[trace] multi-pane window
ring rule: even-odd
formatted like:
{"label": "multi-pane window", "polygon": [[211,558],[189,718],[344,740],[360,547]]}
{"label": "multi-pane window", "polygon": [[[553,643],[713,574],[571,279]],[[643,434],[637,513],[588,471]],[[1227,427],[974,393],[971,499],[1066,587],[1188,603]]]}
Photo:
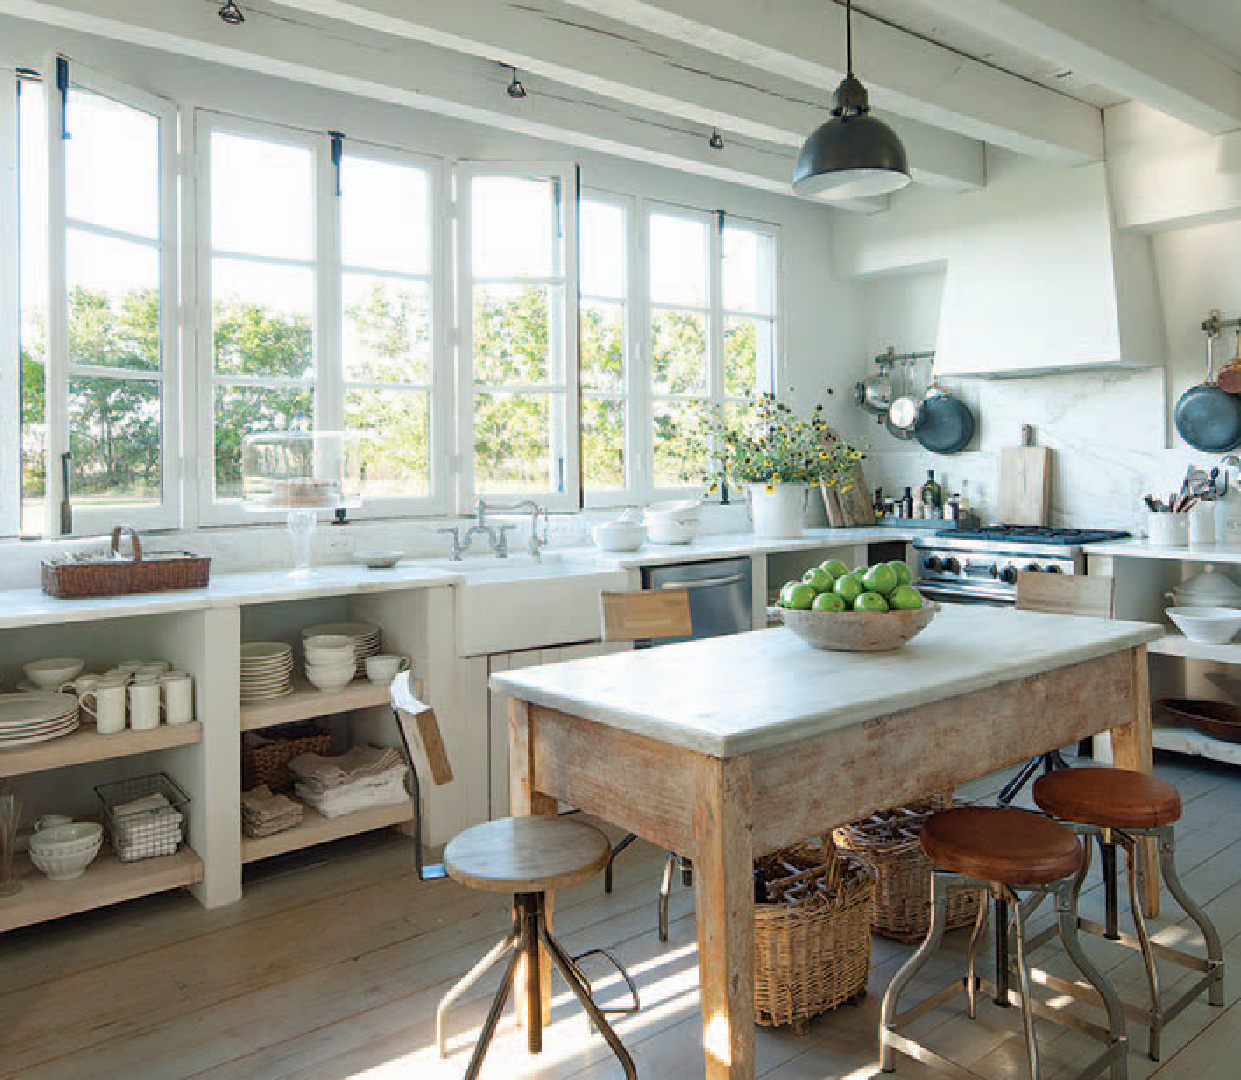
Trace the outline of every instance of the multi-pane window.
{"label": "multi-pane window", "polygon": [[166,102],[61,61],[47,79],[19,81],[19,171],[21,413],[22,532],[63,533],[61,514],[50,512],[64,501],[63,479],[68,477],[74,532],[94,531],[118,517],[140,525],[170,525],[178,520],[176,473],[175,191],[175,110]]}
{"label": "multi-pane window", "polygon": [[578,502],[577,437],[576,291],[571,291],[577,248],[572,232],[573,216],[567,213],[574,182],[571,172],[559,169],[514,171],[474,165],[461,173],[460,332],[463,395],[459,413],[460,430],[472,433],[472,453],[462,469],[460,493],[463,504],[475,496],[523,495],[551,506],[571,507]]}
{"label": "multi-pane window", "polygon": [[433,211],[439,192],[439,170],[411,156],[335,138],[205,116],[203,146],[209,159],[207,271],[212,349],[209,379],[213,406],[206,435],[212,447],[214,499],[204,510],[205,519],[228,518],[241,493],[240,448],[244,436],[256,431],[347,428],[361,433],[364,512],[374,514],[432,508],[448,487],[435,473],[444,468],[443,440],[434,391],[440,359],[437,312],[442,281]]}
{"label": "multi-pane window", "polygon": [[624,200],[584,196],[580,202],[579,225],[581,240],[580,277],[581,436],[583,487],[589,493],[625,491],[631,484],[630,451],[627,444],[629,356],[628,208]]}

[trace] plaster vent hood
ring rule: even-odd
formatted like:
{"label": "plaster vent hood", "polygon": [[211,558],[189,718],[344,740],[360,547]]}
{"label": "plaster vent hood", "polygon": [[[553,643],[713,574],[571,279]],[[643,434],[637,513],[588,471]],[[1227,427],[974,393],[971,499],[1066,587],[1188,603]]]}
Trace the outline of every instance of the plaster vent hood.
{"label": "plaster vent hood", "polygon": [[1164,364],[1166,345],[1152,252],[1147,235],[1121,232],[1114,226],[1105,167],[1098,164],[1072,168],[1040,168],[998,177],[979,193],[960,196],[950,244],[937,344],[936,374],[987,377],[1024,376],[1103,367],[1146,367]]}

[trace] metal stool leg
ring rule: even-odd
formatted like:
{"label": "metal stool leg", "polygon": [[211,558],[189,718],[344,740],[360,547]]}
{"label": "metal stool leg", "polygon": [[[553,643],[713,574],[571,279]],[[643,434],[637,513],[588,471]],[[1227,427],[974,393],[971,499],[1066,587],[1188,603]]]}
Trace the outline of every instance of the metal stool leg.
{"label": "metal stool leg", "polygon": [[465,1080],[476,1080],[482,1066],[487,1050],[494,1035],[500,1016],[507,1001],[521,955],[521,950],[516,950],[510,958],[499,989],[494,998],[465,1074]]}
{"label": "metal stool leg", "polygon": [[448,1009],[516,944],[519,938],[519,932],[516,924],[506,938],[501,941],[470,969],[468,973],[444,995],[437,1007],[436,1016],[436,1036],[439,1057],[447,1057],[447,1046],[446,1023]]}
{"label": "metal stool leg", "polygon": [[1035,1030],[1028,968],[1025,957],[1026,951],[1023,914],[1020,901],[1008,887],[1004,887],[1003,891],[1013,914],[1015,938],[1017,972],[1028,1066],[1031,1080],[1040,1080],[1039,1057]]}
{"label": "metal stool leg", "polygon": [[542,909],[542,894],[519,894],[516,899],[520,913],[520,951],[525,960],[525,1006],[528,1052],[533,1055],[542,1053],[542,1026],[543,1022],[538,932]]}
{"label": "metal stool leg", "polygon": [[614,846],[605,867],[604,876],[605,892],[609,894],[613,893],[613,865],[616,857],[637,840],[635,833],[629,833]]}
{"label": "metal stool leg", "polygon": [[977,1018],[977,992],[978,988],[977,965],[977,954],[988,923],[989,908],[987,895],[979,897],[978,912],[968,945],[967,964],[967,985],[968,1015],[972,1020]]}
{"label": "metal stool leg", "polygon": [[948,891],[940,875],[933,873],[931,880],[931,923],[926,937],[916,951],[894,976],[884,996],[881,1009],[880,1036],[880,1065],[883,1072],[895,1071],[895,1044],[903,1039],[894,1030],[900,998],[914,977],[928,962],[941,943],[947,922]]}
{"label": "metal stool leg", "polygon": [[673,875],[678,861],[677,857],[673,852],[669,852],[665,861],[658,900],[658,934],[660,942],[667,943],[669,936],[669,906]]}
{"label": "metal stool leg", "polygon": [[571,990],[577,998],[622,1065],[627,1080],[636,1080],[637,1072],[631,1057],[592,998],[588,988],[581,983],[573,967],[573,962],[547,930],[540,903],[536,921],[540,938],[552,961]]}
{"label": "metal stool leg", "polygon": [[1160,996],[1158,971],[1143,909],[1138,892],[1137,843],[1131,838],[1122,843],[1125,857],[1130,908],[1146,972],[1148,987],[1150,1019],[1148,1034],[1148,1055],[1153,1062],[1160,1060],[1161,1026],[1159,1022]]}
{"label": "metal stool leg", "polygon": [[1105,893],[1105,936],[1109,941],[1119,941],[1118,896],[1118,876],[1116,843],[1112,840],[1109,829],[1099,833],[1098,841],[1101,855],[1101,869]]}
{"label": "metal stool leg", "polygon": [[1173,827],[1167,826],[1154,831],[1159,841],[1159,863],[1164,882],[1172,896],[1198,927],[1204,938],[1208,961],[1217,975],[1209,987],[1208,1000],[1212,1006],[1224,1005],[1223,975],[1224,958],[1219,934],[1204,910],[1187,894],[1181,881],[1175,865],[1175,841]]}
{"label": "metal stool leg", "polygon": [[1070,881],[1060,883],[1055,892],[1058,931],[1062,944],[1070,959],[1101,998],[1108,1016],[1108,1029],[1112,1042],[1110,1049],[1112,1080],[1127,1080],[1127,1039],[1124,1012],[1114,988],[1083,950],[1078,935],[1078,922],[1075,883]]}
{"label": "metal stool leg", "polygon": [[[1009,986],[1008,973],[1009,941],[1009,904],[998,895],[994,898],[995,916],[994,954],[995,962],[995,993],[993,997],[994,1002],[998,1007],[1006,1008],[1011,1006],[1008,995]],[[981,902],[986,903],[986,897]]]}

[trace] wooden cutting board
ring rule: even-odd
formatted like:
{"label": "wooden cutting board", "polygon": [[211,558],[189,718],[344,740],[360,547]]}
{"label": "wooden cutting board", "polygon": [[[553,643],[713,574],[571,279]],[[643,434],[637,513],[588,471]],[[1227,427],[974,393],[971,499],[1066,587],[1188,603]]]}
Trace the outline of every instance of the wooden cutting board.
{"label": "wooden cutting board", "polygon": [[829,523],[833,527],[850,527],[874,525],[876,521],[872,498],[861,463],[853,465],[838,487],[832,488],[824,487],[823,492]]}
{"label": "wooden cutting board", "polygon": [[1050,518],[1051,470],[1051,450],[1045,447],[1031,446],[1002,447],[1000,455],[999,523],[1013,525],[1048,525]]}

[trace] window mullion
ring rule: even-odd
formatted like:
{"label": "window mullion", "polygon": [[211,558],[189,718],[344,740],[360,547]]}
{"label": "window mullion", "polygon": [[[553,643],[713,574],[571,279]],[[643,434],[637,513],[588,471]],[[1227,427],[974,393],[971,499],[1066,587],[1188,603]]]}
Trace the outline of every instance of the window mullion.
{"label": "window mullion", "polygon": [[633,208],[629,242],[629,326],[632,345],[631,355],[632,361],[628,384],[630,399],[628,438],[633,471],[631,483],[640,504],[649,501],[653,487],[654,466],[653,379],[653,328],[651,322],[649,267],[649,204],[644,200],[637,200]]}
{"label": "window mullion", "polygon": [[315,428],[319,430],[343,430],[345,426],[345,406],[343,382],[343,284],[341,266],[341,198],[338,191],[338,174],[333,158],[331,136],[323,135],[318,140],[316,151],[316,295],[317,299],[315,357],[316,391],[314,395]]}
{"label": "window mullion", "polygon": [[0,442],[0,536],[18,536],[21,529],[21,427],[20,404],[21,364],[19,272],[20,264],[18,213],[18,99],[20,85],[11,69],[4,73],[10,78],[0,94],[0,429],[11,434]]}
{"label": "window mullion", "polygon": [[709,274],[708,290],[709,308],[708,339],[708,372],[707,387],[710,406],[715,407],[722,402],[724,391],[724,321],[722,313],[722,272],[724,215],[722,211],[713,215],[712,227],[708,230],[709,256],[708,262]]}
{"label": "window mullion", "polygon": [[50,535],[60,535],[58,506],[64,495],[60,463],[62,453],[68,452],[67,407],[68,390],[66,372],[68,348],[68,334],[66,244],[66,204],[64,122],[64,90],[58,89],[58,58],[53,58],[44,71],[47,143],[47,304],[45,390],[47,436],[45,451],[45,531]]}

